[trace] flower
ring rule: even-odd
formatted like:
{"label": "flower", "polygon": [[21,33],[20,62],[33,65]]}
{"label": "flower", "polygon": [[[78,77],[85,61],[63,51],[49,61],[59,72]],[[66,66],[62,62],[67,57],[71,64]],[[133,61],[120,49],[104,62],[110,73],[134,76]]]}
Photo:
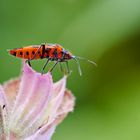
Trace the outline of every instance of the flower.
{"label": "flower", "polygon": [[23,73],[21,77],[17,79],[8,81],[4,85],[0,86],[0,140],[50,140],[52,135],[54,132],[57,125],[66,117],[69,112],[73,111],[74,103],[74,97],[69,90],[66,89],[66,75],[61,80],[56,83],[53,83],[51,74],[49,73],[42,75],[32,70],[28,65],[24,63],[23,68]]}

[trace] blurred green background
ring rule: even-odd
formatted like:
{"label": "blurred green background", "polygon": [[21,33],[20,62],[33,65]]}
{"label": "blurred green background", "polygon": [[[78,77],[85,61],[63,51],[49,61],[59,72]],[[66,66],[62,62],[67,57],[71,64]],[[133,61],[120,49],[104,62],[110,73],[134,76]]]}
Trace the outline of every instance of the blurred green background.
{"label": "blurred green background", "polygon": [[[80,61],[83,72],[83,77],[79,76],[75,62],[71,61],[70,66],[73,72],[68,79],[68,88],[71,89],[76,97],[76,104],[75,111],[68,116],[62,124],[57,127],[56,132],[53,137],[53,140],[140,140],[140,0],[58,0],[39,0],[41,1],[27,0],[20,1],[18,0],[0,0],[0,71],[0,81],[1,83],[13,77],[17,77],[21,70],[21,60],[8,55],[7,49],[21,47],[33,44],[40,44],[45,42],[52,43],[58,43],[64,46],[64,48],[70,50],[73,54],[94,60],[98,64],[97,68],[84,61]],[[33,68],[39,71],[45,61],[41,60],[42,61],[33,62]],[[63,76],[58,67],[54,71],[54,79],[59,79]]]}

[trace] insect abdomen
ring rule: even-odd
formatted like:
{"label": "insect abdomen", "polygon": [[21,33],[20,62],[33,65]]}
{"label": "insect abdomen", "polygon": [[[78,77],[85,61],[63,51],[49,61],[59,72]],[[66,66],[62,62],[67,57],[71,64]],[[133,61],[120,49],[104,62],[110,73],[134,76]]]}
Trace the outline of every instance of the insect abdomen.
{"label": "insect abdomen", "polygon": [[39,49],[39,51],[38,51],[38,47],[34,47],[30,46],[29,47],[25,47],[17,49],[10,50],[10,54],[15,56],[19,58],[26,59],[32,59],[32,58],[36,59],[40,59],[42,55],[42,48]]}

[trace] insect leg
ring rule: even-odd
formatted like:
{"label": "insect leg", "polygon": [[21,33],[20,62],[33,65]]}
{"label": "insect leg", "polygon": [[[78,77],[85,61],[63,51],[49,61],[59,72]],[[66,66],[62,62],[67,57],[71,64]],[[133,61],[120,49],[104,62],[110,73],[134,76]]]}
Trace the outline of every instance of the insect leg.
{"label": "insect leg", "polygon": [[44,73],[44,69],[45,69],[47,65],[50,60],[51,59],[47,59],[47,60],[43,67],[41,71],[41,75],[42,74]]}
{"label": "insect leg", "polygon": [[41,44],[41,45],[36,52],[32,58],[27,60],[26,62],[28,63],[31,68],[31,64],[30,61],[34,59],[35,59],[35,58],[41,47],[44,47],[42,49],[44,54],[45,46],[45,44]]}
{"label": "insect leg", "polygon": [[39,51],[40,51],[40,50],[42,46],[42,50],[45,50],[45,44],[41,44],[40,46],[34,55],[30,60],[36,59],[35,58],[36,56]]}
{"label": "insect leg", "polygon": [[68,74],[70,73],[69,64],[68,66],[68,61],[64,61],[66,62],[66,66]]}
{"label": "insect leg", "polygon": [[61,61],[59,64],[61,72],[63,72],[63,68],[61,64]]}
{"label": "insect leg", "polygon": [[31,64],[29,59],[24,62],[29,64],[28,65],[31,67]]}
{"label": "insect leg", "polygon": [[50,70],[50,72],[52,72],[54,68],[55,68],[59,61],[56,61],[56,62]]}
{"label": "insect leg", "polygon": [[32,62],[28,61],[28,64],[31,68],[31,63]]}
{"label": "insect leg", "polygon": [[65,50],[62,55],[61,61],[62,60],[63,61],[65,56],[65,52],[66,54]]}

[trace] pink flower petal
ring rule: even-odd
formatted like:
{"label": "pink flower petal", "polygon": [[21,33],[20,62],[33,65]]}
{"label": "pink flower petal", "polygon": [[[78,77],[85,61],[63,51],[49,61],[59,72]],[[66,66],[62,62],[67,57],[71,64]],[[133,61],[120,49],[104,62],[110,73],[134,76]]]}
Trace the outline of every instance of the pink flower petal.
{"label": "pink flower petal", "polygon": [[47,124],[49,123],[47,123],[38,130],[34,135],[30,137],[31,139],[32,140],[50,140],[51,137],[54,132],[54,131],[56,127],[67,115],[70,111],[73,111],[74,104],[75,98],[68,89],[67,91],[66,89],[65,94],[63,97],[63,102],[62,100],[61,105],[57,111],[57,116],[54,117],[56,117],[53,122],[49,125]]}
{"label": "pink flower petal", "polygon": [[[40,126],[38,126],[38,129],[44,125],[46,122],[48,126],[51,122],[52,121],[54,120],[56,116],[55,115],[56,111],[61,103],[65,90],[66,81],[66,77],[65,77],[57,83],[55,87],[58,86],[56,87],[60,90],[56,90],[57,92],[57,96],[54,98],[52,98],[54,91],[55,90],[51,91],[51,96],[50,100],[48,104],[44,104],[44,105],[40,111],[40,112],[36,117],[36,119],[32,122],[31,120],[30,127],[34,127],[34,129],[36,125],[37,127],[36,122],[40,122]],[[27,133],[28,130],[27,129],[23,132],[26,133]]]}
{"label": "pink flower petal", "polygon": [[[42,107],[43,109],[45,104],[46,106],[48,102],[51,94],[53,82],[52,84],[52,78],[50,74],[50,73],[42,75],[39,73],[34,72],[30,67],[25,64],[24,63],[24,67],[23,76],[21,80],[20,88],[14,108],[14,109],[12,112],[12,114],[10,128],[12,131],[20,136],[25,136],[25,132],[26,132],[26,136],[30,135],[35,132],[37,128],[41,125],[41,122],[36,120],[37,115],[41,113]],[[26,131],[23,130],[26,129]]]}
{"label": "pink flower petal", "polygon": [[48,125],[53,122],[56,117],[56,113],[58,109],[62,102],[64,95],[66,87],[66,77],[65,77],[59,81],[58,82],[54,84],[53,88],[53,92],[52,97],[50,103],[50,112],[49,119],[47,123],[48,123]]}
{"label": "pink flower petal", "polygon": [[19,77],[18,79],[10,80],[4,83],[3,87],[6,97],[7,98],[10,109],[9,109],[10,111],[13,106],[17,95],[18,94],[19,86],[21,80]]}
{"label": "pink flower petal", "polygon": [[3,90],[1,86],[0,87],[0,123],[1,127],[0,134],[0,139],[3,140],[7,138],[5,137],[7,137],[9,133],[8,128],[8,120],[9,122],[8,116],[9,118],[8,111],[8,104],[6,98],[6,97]]}
{"label": "pink flower petal", "polygon": [[[62,119],[63,114],[67,114],[68,112],[72,112],[74,108],[75,102],[75,98],[72,94],[70,90],[66,90],[63,98],[63,102],[62,100],[60,107],[59,105],[59,109],[58,109],[56,114],[58,115],[56,116],[61,116]],[[65,115],[64,116],[65,118]]]}
{"label": "pink flower petal", "polygon": [[42,134],[40,133],[43,133],[39,130],[33,135],[25,139],[26,140],[50,140],[55,130],[56,126],[54,124],[49,127],[48,128],[46,131],[46,133]]}

